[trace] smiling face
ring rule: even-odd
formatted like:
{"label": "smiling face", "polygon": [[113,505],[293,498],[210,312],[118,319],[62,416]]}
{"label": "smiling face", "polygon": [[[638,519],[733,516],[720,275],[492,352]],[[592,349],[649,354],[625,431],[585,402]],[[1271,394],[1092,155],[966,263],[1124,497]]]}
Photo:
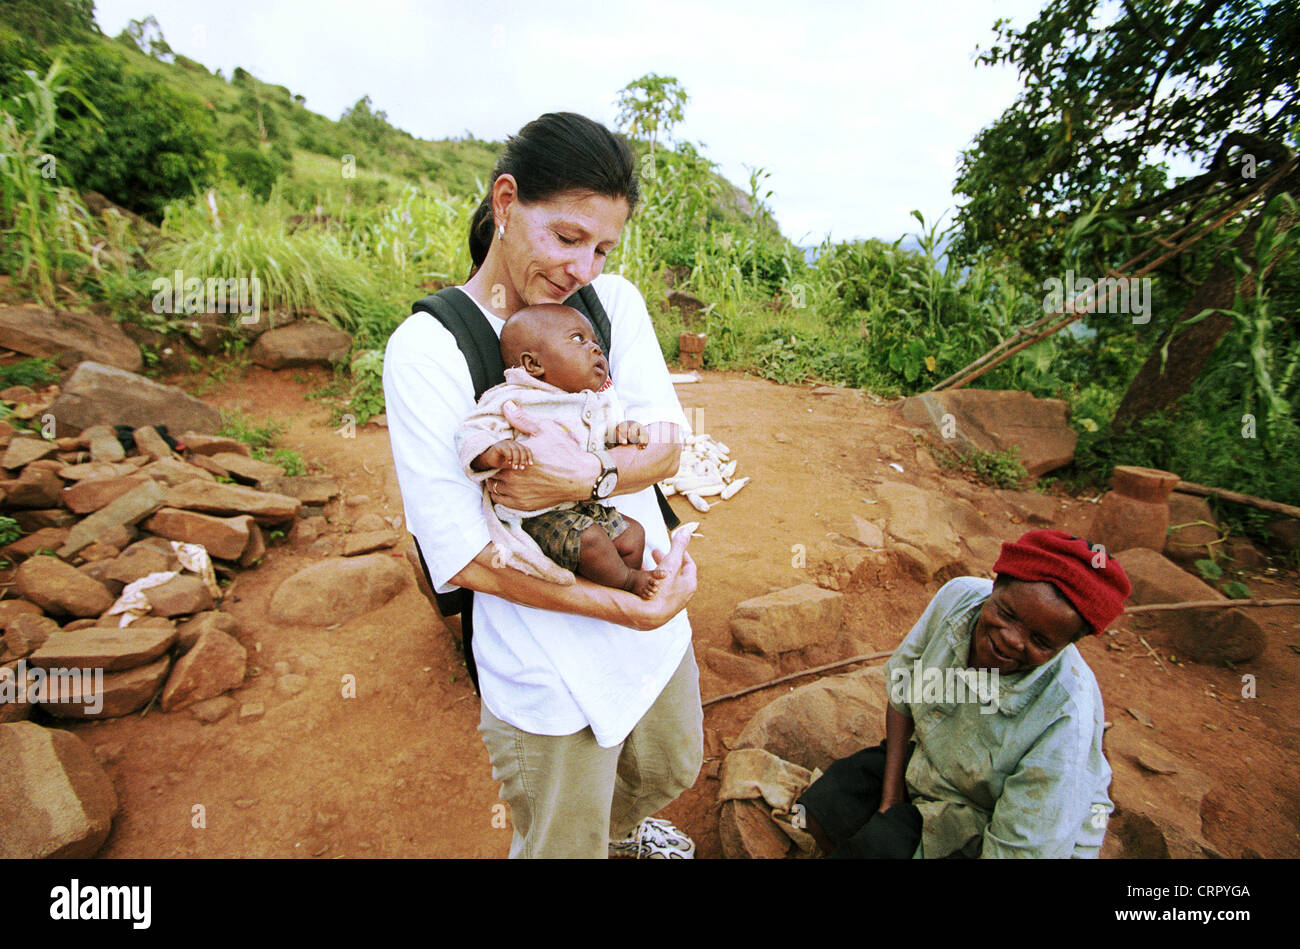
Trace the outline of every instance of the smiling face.
{"label": "smiling face", "polygon": [[531,375],[568,392],[579,392],[585,389],[597,391],[603,386],[608,376],[608,364],[589,322],[582,314],[567,306],[553,304],[529,307],[515,313],[503,327],[501,338],[503,359],[509,365],[520,365]]}
{"label": "smiling face", "polygon": [[630,213],[627,199],[586,192],[566,192],[544,201],[526,204],[518,199],[511,180],[502,188],[503,175],[497,184],[506,205],[498,210],[496,219],[504,224],[505,236],[496,241],[503,255],[502,263],[509,280],[508,292],[513,291],[521,306],[561,302],[601,273],[608,255],[617,244]]}
{"label": "smiling face", "polygon": [[1086,631],[1084,620],[1053,584],[1046,582],[1030,582],[1012,579],[998,582],[981,610],[972,634],[968,663],[970,667],[996,669],[1002,675],[1023,672],[1045,664]]}

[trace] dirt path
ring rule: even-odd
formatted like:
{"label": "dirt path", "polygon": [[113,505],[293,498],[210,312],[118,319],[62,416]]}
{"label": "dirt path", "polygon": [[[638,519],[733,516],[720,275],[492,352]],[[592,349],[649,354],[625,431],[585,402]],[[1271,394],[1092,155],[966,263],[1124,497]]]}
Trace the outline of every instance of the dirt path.
{"label": "dirt path", "polygon": [[[103,855],[115,857],[503,857],[511,839],[477,729],[478,707],[452,639],[413,584],[382,609],[332,629],[283,627],[266,621],[266,604],[279,581],[316,559],[281,542],[231,586],[223,608],[238,617],[254,674],[235,695],[239,703],[262,702],[265,717],[241,724],[234,713],[207,725],[181,710],[73,726],[105,760],[123,803]],[[933,486],[945,479],[894,413],[865,394],[845,389],[824,395],[731,374],[707,373],[703,382],[678,389],[698,428],[729,444],[752,484],[705,516],[691,550],[700,567],[700,591],[690,609],[705,698],[743,686],[708,665],[708,648],[732,650],[727,621],[737,601],[810,579],[810,568],[798,566],[798,544],[811,553],[829,532],[853,533],[852,514],[870,518],[872,488],[888,478]],[[1083,644],[1117,729],[1144,729],[1124,709],[1146,709],[1162,745],[1195,762],[1215,783],[1203,810],[1208,840],[1227,856],[1300,857],[1300,742],[1292,715],[1300,687],[1300,655],[1295,650],[1300,609],[1267,610],[1268,648],[1247,670],[1168,664],[1162,672],[1129,631]],[[340,482],[344,498],[329,509],[341,526],[370,511],[388,517],[402,512],[384,428],[366,426],[349,439],[327,426],[328,409],[304,396],[330,379],[324,371],[272,372],[255,368],[204,395],[212,403],[287,425],[278,445],[297,450]],[[939,585],[886,577],[874,595],[851,598],[849,631],[834,645],[783,658],[780,672],[897,644]],[[668,808],[664,814],[695,836],[701,857],[718,857],[716,759],[752,713],[782,692],[773,689],[706,709],[707,762],[694,788]],[[994,491],[951,478],[950,487],[967,493],[987,517],[989,536],[1010,540],[1028,527],[1013,521]],[[306,690],[290,698],[276,693],[274,669],[277,662],[314,666]],[[1250,585],[1258,595],[1296,595],[1296,574],[1281,571]],[[1068,498],[1060,527],[1083,532],[1094,509]],[[1240,698],[1242,671],[1258,676],[1258,698]],[[355,675],[356,698],[344,697],[343,680]]]}

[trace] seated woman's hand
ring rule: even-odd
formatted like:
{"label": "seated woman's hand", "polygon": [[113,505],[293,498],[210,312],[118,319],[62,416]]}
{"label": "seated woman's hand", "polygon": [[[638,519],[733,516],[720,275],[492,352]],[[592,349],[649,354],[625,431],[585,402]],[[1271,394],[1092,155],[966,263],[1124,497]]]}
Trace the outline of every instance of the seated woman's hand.
{"label": "seated woman's hand", "polygon": [[532,457],[532,465],[522,470],[503,470],[489,480],[489,491],[492,501],[517,510],[537,510],[565,502],[588,499],[600,472],[600,463],[594,454],[584,450],[558,423],[550,420],[539,420],[513,402],[508,402],[502,407],[505,417],[515,429],[530,436],[528,447]]}

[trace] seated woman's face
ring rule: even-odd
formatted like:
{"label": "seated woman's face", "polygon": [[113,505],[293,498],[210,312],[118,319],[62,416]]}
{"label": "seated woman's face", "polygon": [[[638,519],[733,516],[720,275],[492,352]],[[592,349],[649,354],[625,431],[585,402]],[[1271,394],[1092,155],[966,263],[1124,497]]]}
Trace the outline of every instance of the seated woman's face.
{"label": "seated woman's face", "polygon": [[626,199],[585,192],[568,192],[547,200],[530,204],[517,201],[511,206],[501,247],[505,254],[505,263],[516,291],[527,305],[562,302],[601,273],[608,255],[618,243],[630,212]]}
{"label": "seated woman's face", "polygon": [[972,637],[968,662],[971,667],[996,669],[1002,676],[1025,671],[1047,663],[1084,630],[1084,620],[1052,583],[1013,580],[996,586],[981,610]]}

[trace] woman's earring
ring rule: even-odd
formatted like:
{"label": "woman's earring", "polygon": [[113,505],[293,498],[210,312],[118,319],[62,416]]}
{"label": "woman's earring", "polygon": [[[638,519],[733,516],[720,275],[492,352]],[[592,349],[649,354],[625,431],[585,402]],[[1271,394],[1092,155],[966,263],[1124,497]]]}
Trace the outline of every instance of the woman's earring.
{"label": "woman's earring", "polygon": [[504,240],[505,231],[504,224],[498,224],[498,233],[500,238]]}

